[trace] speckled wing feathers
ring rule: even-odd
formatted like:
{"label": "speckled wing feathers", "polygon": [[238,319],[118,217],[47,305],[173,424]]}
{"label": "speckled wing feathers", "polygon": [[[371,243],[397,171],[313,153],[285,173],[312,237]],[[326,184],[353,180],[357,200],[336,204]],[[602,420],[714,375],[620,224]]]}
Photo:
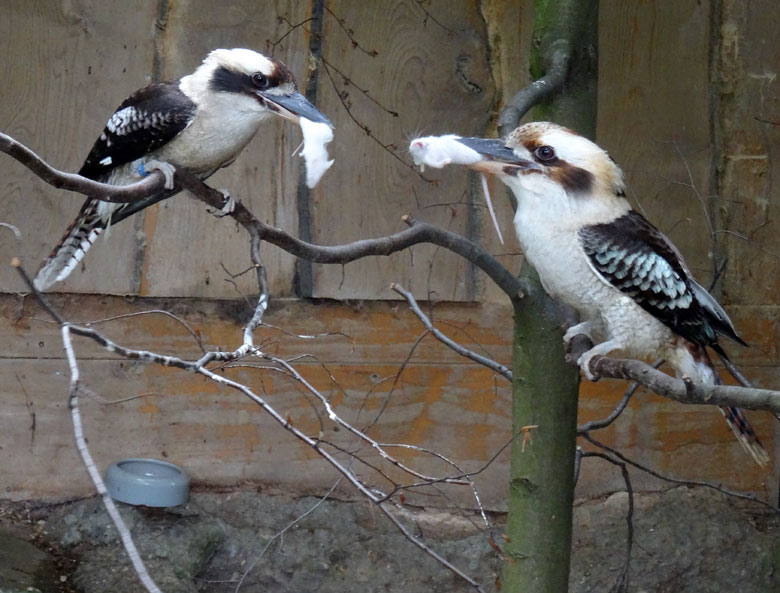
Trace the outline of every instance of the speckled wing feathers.
{"label": "speckled wing feathers", "polygon": [[[137,92],[122,103],[108,121],[101,135],[95,143],[79,172],[82,176],[98,181],[107,181],[116,168],[131,162],[168,143],[189,125],[196,111],[196,105],[172,83],[150,84]],[[88,198],[60,241],[40,267],[34,280],[36,287],[43,291],[67,277],[84,257],[87,251],[110,221],[117,222],[138,209],[138,204],[120,205],[106,209],[110,214],[101,214],[98,199]]]}
{"label": "speckled wing feathers", "polygon": [[671,243],[641,215],[633,210],[609,223],[586,226],[578,232],[581,244],[594,271],[605,281],[629,296],[643,308],[678,334],[698,345],[717,347],[717,333],[721,334],[742,343],[724,311],[706,291],[692,279],[680,255]]}
{"label": "speckled wing feathers", "polygon": [[149,85],[133,94],[120,105],[107,123],[101,135],[92,148],[79,173],[88,178],[99,180],[108,174],[114,168],[133,161],[159,148],[169,142],[190,124],[197,110],[194,102],[181,92],[177,83],[158,83]]}

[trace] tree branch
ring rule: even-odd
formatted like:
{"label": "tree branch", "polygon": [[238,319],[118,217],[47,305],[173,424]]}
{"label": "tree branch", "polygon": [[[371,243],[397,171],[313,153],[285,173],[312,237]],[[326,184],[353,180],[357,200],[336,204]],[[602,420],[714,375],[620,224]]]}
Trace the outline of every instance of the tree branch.
{"label": "tree branch", "polygon": [[[754,410],[762,410],[780,414],[780,391],[728,385],[706,385],[687,380],[675,378],[639,360],[619,359],[597,356],[592,359],[590,369],[598,377],[628,380],[637,382],[659,395],[687,404],[731,406]],[[577,335],[572,342],[572,350],[569,360],[576,361],[583,352],[591,347],[589,339]]]}
{"label": "tree branch", "polygon": [[428,317],[422,311],[413,295],[401,286],[396,283],[391,283],[391,289],[402,296],[406,299],[412,311],[429,331],[441,342],[454,351],[462,356],[470,359],[500,374],[510,381],[512,380],[512,371],[504,365],[470,350],[451,339],[436,328]]}
{"label": "tree branch", "polygon": [[64,172],[51,166],[31,150],[11,137],[0,132],[0,152],[4,152],[25,166],[37,176],[50,185],[57,188],[75,192],[105,201],[120,203],[133,203],[144,199],[164,187],[164,175],[158,171],[154,171],[144,178],[133,184],[121,186],[107,184],[94,181],[76,174]]}
{"label": "tree branch", "polygon": [[[421,243],[432,243],[443,247],[466,258],[482,270],[516,303],[525,297],[535,300],[535,290],[511,274],[494,258],[477,244],[460,235],[414,219],[407,215],[402,218],[409,228],[391,235],[372,239],[365,239],[342,245],[324,246],[307,243],[262,222],[238,201],[231,216],[249,232],[252,242],[251,253],[257,272],[261,296],[252,320],[260,321],[267,302],[267,287],[259,251],[260,242],[266,241],[298,257],[325,264],[345,264],[367,256],[386,256]],[[780,391],[721,385],[696,385],[669,376],[639,361],[595,357],[591,364],[597,376],[635,381],[661,395],[684,403],[729,406],[780,413]],[[131,202],[142,200],[163,187],[162,175],[156,171],[137,183],[119,187],[95,182],[81,176],[60,171],[52,167],[25,146],[5,134],[0,133],[0,152],[4,152],[26,166],[36,175],[53,186],[112,201]],[[224,195],[206,184],[190,171],[180,168],[176,172],[177,182],[206,204],[219,209],[224,205]],[[252,332],[257,324],[250,321],[245,331]],[[52,315],[57,314],[43,299],[42,301]],[[579,355],[573,353],[572,357],[575,361]],[[577,348],[576,338],[572,343]]]}
{"label": "tree branch", "polygon": [[547,70],[544,76],[526,86],[518,92],[502,110],[498,119],[498,129],[500,137],[504,137],[518,126],[520,119],[535,105],[562,88],[566,80],[571,54],[571,45],[564,39],[560,39],[551,54]]}
{"label": "tree branch", "polygon": [[[281,230],[265,224],[238,201],[231,216],[248,230],[253,241],[253,259],[260,241],[266,241],[296,256],[316,263],[345,264],[367,256],[386,256],[421,243],[436,244],[462,256],[484,271],[514,302],[523,297],[524,285],[511,274],[494,258],[477,244],[460,235],[414,219],[407,215],[402,219],[410,228],[388,236],[357,241],[343,245],[321,246],[302,241]],[[207,185],[194,174],[182,168],[176,168],[177,189],[155,196],[163,187],[163,175],[156,170],[137,183],[124,186],[115,186],[96,182],[76,174],[67,173],[52,167],[28,148],[7,135],[0,133],[0,150],[24,165],[40,178],[54,187],[65,189],[106,201],[126,203],[136,203],[127,210],[132,212],[174,194],[179,189],[187,189],[200,200],[214,208],[222,209],[225,198],[223,194]],[[258,279],[262,292],[264,283],[259,266]]]}

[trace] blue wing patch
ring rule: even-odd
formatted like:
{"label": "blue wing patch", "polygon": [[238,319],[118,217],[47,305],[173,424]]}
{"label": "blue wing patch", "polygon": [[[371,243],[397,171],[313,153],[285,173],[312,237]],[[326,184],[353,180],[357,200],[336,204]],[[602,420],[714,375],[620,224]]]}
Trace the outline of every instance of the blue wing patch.
{"label": "blue wing patch", "polygon": [[707,292],[692,279],[680,255],[671,243],[639,213],[630,211],[623,216],[609,223],[586,226],[578,232],[580,241],[592,268],[604,281],[629,296],[643,308],[678,334],[699,345],[717,346],[717,334],[722,334],[743,344],[725,312]]}

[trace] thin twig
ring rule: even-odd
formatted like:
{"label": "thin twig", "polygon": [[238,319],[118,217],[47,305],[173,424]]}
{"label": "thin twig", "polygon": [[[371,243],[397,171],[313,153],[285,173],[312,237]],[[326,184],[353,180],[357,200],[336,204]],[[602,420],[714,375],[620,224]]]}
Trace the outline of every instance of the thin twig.
{"label": "thin twig", "polygon": [[429,331],[441,342],[461,356],[468,358],[500,374],[510,381],[512,380],[512,371],[504,365],[470,350],[446,336],[434,326],[428,317],[420,308],[416,300],[412,294],[397,283],[392,283],[390,287],[393,291],[404,297],[407,301],[412,311]]}
{"label": "thin twig", "polygon": [[242,585],[249,574],[254,568],[275,540],[284,536],[285,533],[290,530],[311,514],[328,499],[328,498],[336,489],[344,478],[339,478],[323,496],[310,508],[290,522],[283,528],[272,536],[257,556],[253,560],[241,576],[237,583],[234,592],[238,593]]}
{"label": "thin twig", "polygon": [[323,59],[324,70],[342,106],[351,120],[373,141],[395,159],[406,167],[414,172],[422,180],[428,183],[434,183],[434,180],[424,176],[414,164],[403,159],[392,148],[393,144],[386,144],[381,141],[366,124],[360,121],[352,112],[351,106],[342,92],[340,92],[331,72],[331,68],[327,62]]}
{"label": "thin twig", "polygon": [[327,4],[324,7],[326,12],[330,14],[337,22],[339,26],[349,39],[353,48],[358,49],[365,54],[371,57],[376,57],[379,53],[375,50],[367,50],[358,43],[354,36],[354,30],[346,26],[345,19],[337,16]]}
{"label": "thin twig", "polygon": [[393,514],[388,503],[378,504],[378,506],[388,518],[404,535],[407,539],[437,561],[469,584],[477,591],[481,593],[485,593],[484,589],[479,584],[442,556],[428,546],[420,539],[410,532],[406,526]]}
{"label": "thin twig", "polygon": [[[619,403],[607,417],[601,420],[590,421],[577,428],[577,434],[581,434],[592,430],[596,430],[604,428],[608,426],[615,421],[626,408],[631,398],[640,386],[636,381],[630,383]],[[653,365],[653,368],[657,369],[665,362],[661,359],[656,361]]]}
{"label": "thin twig", "polygon": [[606,454],[598,452],[581,452],[581,457],[597,457],[605,460],[610,463],[619,467],[625,484],[628,498],[628,507],[626,515],[627,530],[626,557],[624,562],[623,569],[615,584],[610,591],[612,593],[625,593],[628,587],[630,566],[634,536],[633,518],[634,508],[634,495],[628,471],[625,463],[617,460]]}
{"label": "thin twig", "polygon": [[667,476],[656,471],[627,457],[615,449],[596,440],[589,432],[581,436],[596,446],[608,452],[622,461],[652,476],[664,481],[675,484],[697,487],[705,487],[714,490],[730,497],[753,502],[772,510],[776,513],[780,514],[780,508],[774,506],[749,494],[739,493],[705,481],[687,480]]}

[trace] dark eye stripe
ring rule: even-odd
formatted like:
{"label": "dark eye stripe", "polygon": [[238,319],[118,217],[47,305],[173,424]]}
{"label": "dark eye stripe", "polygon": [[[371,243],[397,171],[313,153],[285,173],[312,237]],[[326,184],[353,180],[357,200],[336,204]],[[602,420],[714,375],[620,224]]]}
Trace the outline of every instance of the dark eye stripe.
{"label": "dark eye stripe", "polygon": [[[210,84],[211,88],[218,92],[230,92],[234,93],[251,92],[258,89],[262,90],[274,88],[289,83],[295,88],[295,80],[290,70],[282,62],[275,62],[273,71],[270,75],[264,76],[261,72],[251,75],[235,71],[223,66],[217,69],[212,76]],[[258,86],[254,81],[258,75],[265,78],[265,86]]]}
{"label": "dark eye stripe", "polygon": [[591,192],[594,181],[593,175],[587,170],[574,166],[567,162],[556,158],[556,164],[550,168],[550,176],[571,194]]}

